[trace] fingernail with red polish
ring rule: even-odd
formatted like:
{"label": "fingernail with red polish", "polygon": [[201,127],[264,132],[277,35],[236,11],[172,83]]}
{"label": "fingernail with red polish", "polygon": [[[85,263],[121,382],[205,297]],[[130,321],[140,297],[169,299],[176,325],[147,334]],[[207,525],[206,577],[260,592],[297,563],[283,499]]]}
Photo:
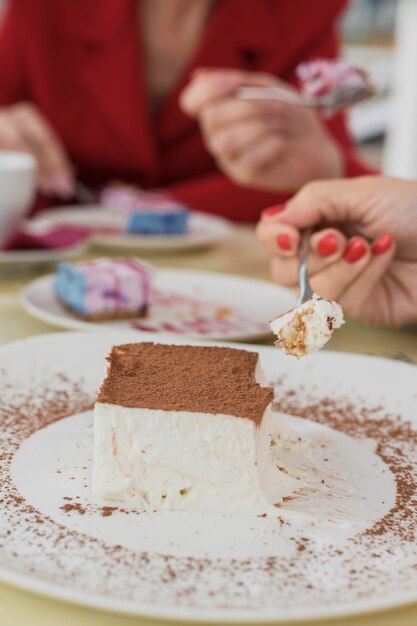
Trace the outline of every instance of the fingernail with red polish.
{"label": "fingernail with red polish", "polygon": [[276,205],[268,208],[262,211],[261,216],[261,218],[267,218],[272,217],[280,213],[286,208],[286,204],[284,203],[285,204]]}
{"label": "fingernail with red polish", "polygon": [[284,251],[289,251],[291,250],[293,246],[292,241],[290,237],[287,233],[280,233],[277,237],[276,241],[279,248]]}
{"label": "fingernail with red polish", "polygon": [[376,239],[373,244],[371,248],[372,254],[377,256],[382,254],[389,250],[393,243],[393,236],[389,233],[385,233],[385,234]]}
{"label": "fingernail with red polish", "polygon": [[367,249],[366,245],[363,239],[359,237],[356,237],[349,242],[347,246],[343,257],[346,262],[350,263],[354,263],[361,259],[366,253]]}
{"label": "fingernail with red polish", "polygon": [[327,257],[332,255],[336,253],[338,247],[336,238],[334,234],[329,233],[323,237],[318,241],[317,248],[318,253],[323,257]]}

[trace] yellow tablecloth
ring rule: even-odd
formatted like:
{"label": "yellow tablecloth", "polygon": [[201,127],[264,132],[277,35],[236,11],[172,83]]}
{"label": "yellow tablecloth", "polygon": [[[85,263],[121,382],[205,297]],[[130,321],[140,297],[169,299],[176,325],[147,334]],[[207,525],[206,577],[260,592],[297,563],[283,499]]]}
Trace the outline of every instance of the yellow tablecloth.
{"label": "yellow tablecloth", "polygon": [[[144,626],[148,625],[160,626],[167,623],[111,614],[75,606],[38,596],[0,584],[0,626]],[[152,256],[148,259],[157,266],[197,269],[232,273],[264,279],[268,278],[267,261],[254,239],[251,229],[241,227],[229,241],[216,248],[173,255]],[[330,348],[334,350],[373,354],[417,361],[417,331],[397,331],[369,328],[350,321],[333,337]],[[2,277],[0,281],[0,344],[37,334],[56,331],[53,327],[31,318],[20,308],[17,294],[27,281]],[[331,620],[325,623],[344,626],[417,626],[417,605],[402,609],[338,620]]]}

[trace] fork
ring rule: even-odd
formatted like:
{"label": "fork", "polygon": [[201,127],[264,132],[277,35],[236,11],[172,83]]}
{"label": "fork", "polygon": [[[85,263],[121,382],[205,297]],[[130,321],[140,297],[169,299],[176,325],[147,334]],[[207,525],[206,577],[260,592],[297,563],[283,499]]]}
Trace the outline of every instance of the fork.
{"label": "fork", "polygon": [[[310,282],[308,272],[308,262],[309,242],[312,231],[312,228],[305,230],[302,235],[299,258],[298,277],[299,291],[296,308],[312,298],[314,294]],[[324,298],[319,297],[319,301]]]}
{"label": "fork", "polygon": [[85,205],[97,204],[97,199],[93,191],[92,191],[78,179],[75,179],[74,182],[74,190],[73,188],[74,197],[78,200],[80,204]]}
{"label": "fork", "polygon": [[236,94],[239,100],[276,100],[309,108],[321,109],[329,113],[333,113],[340,109],[352,106],[355,104],[368,98],[375,93],[368,87],[340,87],[335,89],[326,95],[314,98],[307,98],[298,93],[276,86],[269,87],[243,87],[237,90]]}

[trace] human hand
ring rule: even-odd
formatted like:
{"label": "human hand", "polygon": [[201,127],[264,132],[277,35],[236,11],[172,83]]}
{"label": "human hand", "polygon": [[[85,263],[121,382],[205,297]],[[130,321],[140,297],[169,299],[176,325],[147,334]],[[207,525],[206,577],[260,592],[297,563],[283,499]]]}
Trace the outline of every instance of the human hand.
{"label": "human hand", "polygon": [[34,156],[37,163],[38,182],[40,190],[47,195],[55,195],[67,199],[72,196],[73,188],[73,173],[69,158],[61,141],[49,124],[36,107],[29,103],[19,103],[0,110],[0,149],[25,152]]}
{"label": "human hand", "polygon": [[197,70],[193,79],[180,96],[180,104],[186,113],[199,120],[205,144],[216,159],[220,168],[233,180],[242,185],[274,191],[294,191],[310,180],[343,176],[343,161],[338,147],[314,112],[300,106],[277,101],[253,101],[239,100],[234,93],[241,86],[275,86],[291,88],[271,75],[233,70]]}
{"label": "human hand", "polygon": [[417,182],[378,177],[365,177],[346,180],[316,182],[307,185],[285,205],[265,210],[257,227],[257,236],[271,257],[271,269],[273,280],[286,286],[296,286],[298,261],[297,254],[302,230],[309,227],[317,228],[311,238],[309,265],[312,287],[320,295],[339,302],[347,314],[366,323],[396,327],[417,321]]}

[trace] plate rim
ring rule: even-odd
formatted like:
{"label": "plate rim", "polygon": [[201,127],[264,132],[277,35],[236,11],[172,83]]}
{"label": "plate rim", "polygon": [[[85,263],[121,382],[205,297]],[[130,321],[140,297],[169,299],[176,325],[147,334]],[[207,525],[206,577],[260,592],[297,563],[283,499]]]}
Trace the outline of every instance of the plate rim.
{"label": "plate rim", "polygon": [[[171,251],[183,249],[193,249],[220,244],[232,235],[234,228],[234,222],[226,217],[202,211],[195,210],[190,208],[190,217],[203,218],[222,227],[224,232],[219,234],[193,239],[189,237],[189,233],[171,238],[160,236],[151,238],[139,235],[109,234],[91,234],[86,237],[86,243],[92,247],[100,247],[110,249],[124,248],[159,252],[160,251]],[[58,205],[43,212],[34,218],[33,222],[45,220],[56,211],[77,211],[81,212],[102,210],[120,217],[124,214],[96,204],[90,204],[83,208],[79,205]]]}
{"label": "plate rim", "polygon": [[0,267],[16,264],[23,265],[35,263],[36,265],[41,264],[52,263],[82,254],[88,249],[88,241],[83,241],[72,246],[65,248],[54,249],[50,248],[27,250],[20,250],[0,251]]}
{"label": "plate rim", "polygon": [[183,607],[170,609],[169,607],[156,609],[154,604],[148,603],[142,603],[140,612],[126,601],[120,600],[112,600],[104,596],[91,595],[90,599],[81,592],[66,590],[54,583],[50,583],[40,580],[36,581],[28,575],[15,573],[7,574],[7,570],[0,566],[0,583],[53,600],[57,600],[75,606],[87,608],[117,615],[125,615],[142,619],[162,619],[174,624],[184,623],[193,625],[198,624],[247,624],[279,624],[307,622],[319,624],[318,620],[338,619],[373,614],[379,614],[389,610],[411,607],[417,604],[417,592],[403,592],[395,595],[391,600],[387,599],[369,601],[361,600],[355,603],[355,609],[350,608],[350,603],[339,604],[339,608],[325,612],[319,607],[310,611],[308,616],[304,613],[295,611],[282,617],[277,617],[272,610],[266,611],[264,617],[256,616],[256,611],[252,611],[253,617],[248,616],[248,610],[243,609],[239,610],[234,609],[230,611],[230,616],[223,614],[221,609],[207,611],[205,616],[201,616],[197,609],[191,608],[184,611]]}

